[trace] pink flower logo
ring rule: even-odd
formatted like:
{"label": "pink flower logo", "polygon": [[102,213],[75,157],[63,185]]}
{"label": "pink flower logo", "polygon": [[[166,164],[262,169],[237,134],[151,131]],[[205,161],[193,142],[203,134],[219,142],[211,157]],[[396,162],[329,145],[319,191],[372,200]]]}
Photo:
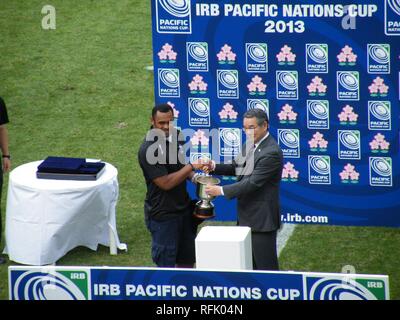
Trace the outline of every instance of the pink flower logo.
{"label": "pink flower logo", "polygon": [[247,85],[249,92],[250,95],[265,95],[267,86],[262,82],[262,78],[257,75],[253,77],[251,82]]}
{"label": "pink flower logo", "polygon": [[344,168],[344,170],[343,171],[339,173],[339,175],[341,178],[341,182],[344,183],[358,183],[360,174],[355,170],[355,166],[352,165],[348,163]]}
{"label": "pink flower logo", "polygon": [[281,48],[281,50],[276,56],[279,65],[294,65],[295,63],[296,58],[296,54],[292,53],[291,48],[285,44],[284,47]]}
{"label": "pink flower logo", "polygon": [[389,88],[390,87],[384,84],[384,79],[383,79],[378,76],[378,77],[374,79],[372,83],[368,88],[372,97],[376,97],[378,96],[382,97],[386,97],[388,93]]}
{"label": "pink flower logo", "polygon": [[289,123],[291,124],[296,123],[297,116],[298,114],[293,111],[293,107],[288,104],[285,104],[282,108],[280,112],[277,114],[279,118],[280,122],[280,123],[285,124]]}
{"label": "pink flower logo", "polygon": [[337,56],[337,60],[338,58],[339,65],[343,66],[347,65],[349,66],[353,66],[356,64],[357,60],[357,55],[353,53],[352,48],[347,45],[346,45]]}
{"label": "pink flower logo", "polygon": [[282,181],[287,182],[294,182],[298,180],[299,172],[300,171],[295,170],[294,166],[292,163],[288,162],[284,165],[282,172]]}
{"label": "pink flower logo", "polygon": [[196,146],[199,147],[199,146],[204,149],[204,148],[208,148],[209,142],[209,138],[206,137],[204,131],[203,131],[199,129],[199,130],[196,131],[191,139],[190,139],[192,146]]}
{"label": "pink flower logo", "polygon": [[314,152],[326,152],[327,150],[328,145],[328,141],[327,141],[323,138],[323,134],[316,132],[313,136],[313,137],[308,143],[310,147],[310,150]]}
{"label": "pink flower logo", "polygon": [[172,46],[167,43],[163,45],[161,51],[159,52],[158,53],[159,58],[161,63],[175,63],[176,61],[177,53],[172,50]]}
{"label": "pink flower logo", "polygon": [[226,103],[223,107],[223,108],[219,113],[219,117],[220,115],[221,122],[228,122],[226,121],[232,122],[236,122],[237,120],[238,112],[234,111],[233,109],[233,105],[229,104],[231,103]]}
{"label": "pink flower logo", "polygon": [[173,110],[174,115],[174,119],[178,119],[180,111],[179,112],[176,108],[175,110],[175,104],[171,103],[173,102],[168,101],[167,104],[171,106]]}
{"label": "pink flower logo", "polygon": [[338,116],[341,125],[353,125],[357,124],[358,116],[353,110],[353,107],[349,106],[351,105],[346,105],[342,110],[342,111]]}
{"label": "pink flower logo", "polygon": [[207,92],[207,88],[208,84],[203,81],[203,77],[197,74],[194,76],[192,81],[188,84],[190,91],[191,94],[204,94]]}
{"label": "pink flower logo", "polygon": [[369,144],[371,148],[371,152],[374,153],[388,153],[390,145],[390,143],[385,140],[385,136],[380,133],[379,132]]}
{"label": "pink flower logo", "polygon": [[219,65],[220,64],[234,64],[236,59],[236,55],[233,51],[232,53],[232,48],[226,44],[225,44],[217,55]]}
{"label": "pink flower logo", "polygon": [[324,96],[326,95],[327,87],[323,82],[321,78],[317,76],[313,78],[311,82],[307,87],[310,96]]}

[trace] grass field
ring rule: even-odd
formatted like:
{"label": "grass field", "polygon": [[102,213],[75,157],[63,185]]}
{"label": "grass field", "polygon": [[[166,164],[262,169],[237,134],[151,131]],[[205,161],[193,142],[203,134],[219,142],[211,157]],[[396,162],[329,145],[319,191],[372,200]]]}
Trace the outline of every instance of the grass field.
{"label": "grass field", "polygon": [[[100,247],[97,252],[81,247],[75,249],[57,262],[61,265],[153,266],[150,256],[150,237],[144,225],[142,207],[145,191],[144,181],[136,159],[138,147],[149,125],[149,111],[153,103],[153,74],[144,68],[152,64],[151,27],[150,1],[128,0],[67,0],[54,0],[50,3],[57,9],[57,30],[43,31],[41,27],[43,1],[33,0],[1,0],[0,5],[0,94],[5,100],[8,106],[10,120],[9,129],[13,167],[51,155],[100,158],[115,165],[119,172],[120,196],[117,209],[117,222],[120,239],[128,244],[129,252],[110,257],[107,247]],[[353,265],[357,273],[378,274],[388,274],[390,278],[391,299],[400,299],[399,253],[400,243],[400,230],[387,228],[364,228],[302,225],[297,228],[280,256],[281,270],[340,272],[345,265]],[[8,299],[7,265],[0,265],[0,299]],[[2,200],[2,218],[4,222],[7,181],[5,176]],[[2,237],[1,248],[5,247]]]}

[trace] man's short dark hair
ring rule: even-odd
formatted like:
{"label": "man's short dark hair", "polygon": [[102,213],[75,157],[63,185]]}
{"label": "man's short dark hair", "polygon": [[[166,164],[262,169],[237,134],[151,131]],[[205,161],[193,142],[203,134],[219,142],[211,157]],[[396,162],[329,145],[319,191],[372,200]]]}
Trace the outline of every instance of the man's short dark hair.
{"label": "man's short dark hair", "polygon": [[155,116],[157,112],[165,113],[172,112],[170,113],[174,114],[173,109],[170,105],[165,103],[166,104],[160,104],[153,107],[152,112],[152,118],[154,119]]}
{"label": "man's short dark hair", "polygon": [[262,109],[254,108],[256,109],[251,109],[246,112],[245,113],[243,117],[246,118],[254,118],[255,116],[258,125],[261,126],[264,122],[265,120],[268,124],[269,122],[268,115]]}

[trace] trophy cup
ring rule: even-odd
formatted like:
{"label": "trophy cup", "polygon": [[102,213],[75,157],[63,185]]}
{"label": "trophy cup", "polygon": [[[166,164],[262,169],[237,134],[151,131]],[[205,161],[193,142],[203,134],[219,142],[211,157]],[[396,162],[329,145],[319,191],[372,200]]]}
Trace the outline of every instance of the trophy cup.
{"label": "trophy cup", "polygon": [[211,176],[198,176],[196,179],[197,184],[196,187],[196,194],[201,200],[196,203],[195,209],[193,214],[198,218],[203,219],[209,219],[215,217],[214,210],[214,206],[211,201],[216,197],[212,196],[205,193],[205,189],[206,185],[216,185],[220,183],[220,180]]}

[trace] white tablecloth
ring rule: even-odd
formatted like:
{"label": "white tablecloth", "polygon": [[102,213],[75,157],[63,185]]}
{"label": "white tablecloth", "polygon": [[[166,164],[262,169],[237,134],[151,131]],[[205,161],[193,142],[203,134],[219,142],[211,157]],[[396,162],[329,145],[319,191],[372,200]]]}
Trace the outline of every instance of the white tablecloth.
{"label": "white tablecloth", "polygon": [[43,161],[36,161],[19,166],[10,173],[7,199],[5,232],[6,238],[6,247],[4,252],[8,253],[10,260],[23,264],[36,265],[53,264],[70,250],[78,246],[85,246],[93,250],[97,249],[98,244],[109,246],[112,254],[117,254],[117,247],[122,250],[127,248],[125,244],[120,243],[116,227],[116,215],[115,211],[119,190],[117,177],[118,172],[115,167],[107,163],[104,171],[97,181],[81,181],[36,179],[37,166]]}

